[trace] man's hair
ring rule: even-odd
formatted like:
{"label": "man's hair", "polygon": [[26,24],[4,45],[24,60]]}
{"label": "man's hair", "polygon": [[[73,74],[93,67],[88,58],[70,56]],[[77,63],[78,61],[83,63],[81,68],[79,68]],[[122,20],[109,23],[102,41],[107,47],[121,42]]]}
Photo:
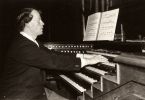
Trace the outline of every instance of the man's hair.
{"label": "man's hair", "polygon": [[[20,33],[21,30],[22,32],[24,28],[26,23],[28,23],[32,20],[33,16],[31,14],[32,11],[37,9],[31,8],[24,8],[24,10],[23,8],[17,18],[17,28]],[[39,11],[38,10],[38,12],[39,12]]]}

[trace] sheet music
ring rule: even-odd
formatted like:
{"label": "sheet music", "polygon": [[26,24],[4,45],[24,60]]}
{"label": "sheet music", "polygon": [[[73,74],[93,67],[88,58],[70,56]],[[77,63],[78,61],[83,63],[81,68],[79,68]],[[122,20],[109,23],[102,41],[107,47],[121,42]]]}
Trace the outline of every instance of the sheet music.
{"label": "sheet music", "polygon": [[100,21],[101,15],[101,13],[99,12],[94,14],[93,14],[89,16],[88,17],[87,25],[86,28],[86,32],[84,36],[84,41],[96,41],[97,39],[97,35],[99,28]]}
{"label": "sheet music", "polygon": [[108,11],[102,13],[102,16],[100,24],[99,31],[98,35],[97,40],[109,40],[113,41],[114,39],[114,38],[116,27],[118,17],[119,9],[117,9]]}

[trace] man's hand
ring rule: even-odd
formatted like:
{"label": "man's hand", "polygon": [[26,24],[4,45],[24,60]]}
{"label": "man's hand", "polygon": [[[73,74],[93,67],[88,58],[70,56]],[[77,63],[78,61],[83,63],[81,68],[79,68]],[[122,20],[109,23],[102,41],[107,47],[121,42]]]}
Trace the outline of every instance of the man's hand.
{"label": "man's hand", "polygon": [[88,54],[77,54],[77,57],[81,59],[81,67],[83,67],[87,65],[98,64],[96,63],[103,62],[108,62],[108,59],[100,55]]}

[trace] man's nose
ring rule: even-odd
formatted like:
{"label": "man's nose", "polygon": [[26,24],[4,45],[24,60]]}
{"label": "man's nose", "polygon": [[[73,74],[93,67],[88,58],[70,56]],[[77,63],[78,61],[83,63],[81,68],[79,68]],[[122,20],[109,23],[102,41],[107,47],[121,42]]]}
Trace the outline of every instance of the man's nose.
{"label": "man's nose", "polygon": [[41,21],[41,25],[44,25],[44,23],[45,22]]}

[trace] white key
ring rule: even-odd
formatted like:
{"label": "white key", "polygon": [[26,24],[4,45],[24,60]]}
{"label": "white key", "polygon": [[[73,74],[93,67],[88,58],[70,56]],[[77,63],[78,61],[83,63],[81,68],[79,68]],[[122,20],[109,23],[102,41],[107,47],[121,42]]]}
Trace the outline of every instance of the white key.
{"label": "white key", "polygon": [[102,62],[102,64],[107,65],[113,67],[115,67],[116,64],[115,63],[107,62]]}
{"label": "white key", "polygon": [[98,81],[96,80],[95,80],[92,78],[91,78],[84,74],[80,73],[75,73],[75,75],[83,79],[91,84],[95,83],[96,82]]}
{"label": "white key", "polygon": [[70,84],[75,88],[78,90],[80,91],[78,92],[82,92],[81,93],[86,91],[86,89],[79,85],[69,78],[67,76],[63,75],[58,75]]}
{"label": "white key", "polygon": [[104,75],[108,73],[108,72],[102,70],[92,67],[86,67],[86,69],[99,74],[102,75]]}

